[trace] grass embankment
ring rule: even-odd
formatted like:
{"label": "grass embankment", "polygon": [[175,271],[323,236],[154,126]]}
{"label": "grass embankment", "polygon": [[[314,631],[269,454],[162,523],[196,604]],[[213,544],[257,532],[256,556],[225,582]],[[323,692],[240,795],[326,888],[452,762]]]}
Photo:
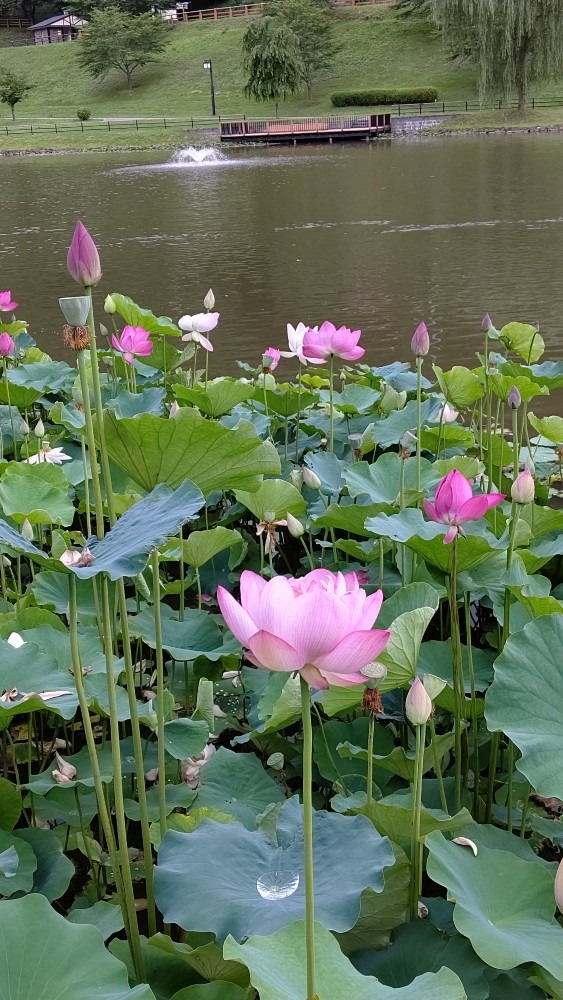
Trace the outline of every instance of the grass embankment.
{"label": "grass embankment", "polygon": [[[102,82],[93,82],[78,66],[76,56],[79,43],[45,46],[0,47],[0,65],[25,70],[36,87],[17,108],[17,124],[35,128],[41,119],[70,118],[78,125],[75,115],[78,107],[90,107],[93,118],[161,116],[205,116],[210,114],[209,78],[201,63],[205,57],[213,60],[218,112],[223,116],[274,114],[274,108],[244,99],[240,56],[241,38],[249,19],[241,18],[230,24],[225,21],[182,24],[171,30],[171,41],[162,61],[138,73],[132,95],[128,94],[122,74],[112,73]],[[452,64],[439,39],[417,20],[400,18],[390,7],[336,11],[334,17],[340,51],[317,81],[311,102],[299,94],[281,106],[281,114],[305,115],[331,112],[330,93],[335,90],[375,87],[437,86],[441,100],[476,99],[476,73],[471,67]],[[0,151],[80,150],[175,147],[202,140],[202,136],[180,128],[120,129],[112,124],[111,130],[1,136],[1,126],[13,127],[9,115],[0,115]],[[499,112],[484,112],[447,120],[434,131],[563,124],[563,108],[529,112],[524,118]]]}
{"label": "grass embankment", "polygon": [[[210,115],[209,76],[202,66],[203,58],[213,59],[218,111],[222,116],[273,114],[274,108],[244,99],[240,57],[241,39],[248,20],[240,18],[233,23],[219,22],[190,23],[171,29],[171,41],[162,61],[138,73],[132,95],[128,95],[123,75],[112,73],[102,82],[93,82],[76,64],[77,43],[36,47],[0,48],[0,66],[16,67],[28,73],[36,87],[15,111],[21,125],[43,117],[74,117],[78,107],[90,107],[93,117]],[[304,95],[297,95],[281,106],[281,113],[304,115],[329,112],[331,91],[379,86],[435,85],[446,100],[475,95],[475,76],[472,69],[456,67],[449,62],[439,39],[429,35],[422,25],[397,17],[393,9],[341,10],[334,14],[337,38],[341,47],[329,68],[319,77],[310,103]],[[186,142],[185,133],[177,131],[121,132],[112,130],[111,134],[79,132],[62,135],[0,136],[0,149],[89,149],[121,146],[178,145]],[[10,117],[3,114],[0,125],[11,125]]]}

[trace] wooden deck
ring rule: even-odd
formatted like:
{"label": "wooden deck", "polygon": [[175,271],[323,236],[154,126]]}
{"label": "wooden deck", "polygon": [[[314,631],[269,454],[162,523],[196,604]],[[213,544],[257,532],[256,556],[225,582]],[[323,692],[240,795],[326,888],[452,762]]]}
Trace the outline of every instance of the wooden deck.
{"label": "wooden deck", "polygon": [[309,118],[281,118],[222,122],[220,128],[220,141],[233,143],[248,142],[282,143],[286,142],[329,141],[347,139],[369,139],[391,132],[391,115],[387,113],[361,115],[345,115]]}

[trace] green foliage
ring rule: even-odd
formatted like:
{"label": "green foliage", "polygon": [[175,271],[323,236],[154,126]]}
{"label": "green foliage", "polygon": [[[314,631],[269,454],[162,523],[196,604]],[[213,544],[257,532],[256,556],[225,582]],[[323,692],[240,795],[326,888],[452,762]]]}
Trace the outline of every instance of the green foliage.
{"label": "green foliage", "polygon": [[245,95],[259,102],[275,102],[277,112],[279,101],[292,95],[298,90],[304,76],[304,66],[300,50],[299,38],[285,22],[276,17],[266,16],[250,24],[243,37],[242,46],[243,69],[246,75]]}
{"label": "green foliage", "polygon": [[315,75],[321,71],[329,69],[334,56],[339,48],[335,38],[333,19],[324,5],[319,4],[318,0],[278,0],[267,9],[269,13],[282,19],[298,39],[299,50],[303,67],[303,78],[306,85],[308,98],[312,98],[312,89]]}
{"label": "green foliage", "polygon": [[482,98],[517,95],[520,109],[524,110],[530,85],[559,77],[563,69],[563,7],[551,0],[518,0],[518,4],[508,3],[503,0],[433,0],[434,17],[442,27],[445,40],[457,54],[468,52],[479,67],[479,85]]}
{"label": "green foliage", "polygon": [[345,107],[352,106],[371,107],[400,104],[414,104],[435,102],[438,98],[438,90],[433,87],[417,87],[408,89],[377,89],[334,92],[331,96],[331,102],[334,107]]}
{"label": "green foliage", "polygon": [[76,113],[79,121],[83,122],[88,121],[91,117],[91,113],[90,109],[86,108],[79,108]]}
{"label": "green foliage", "polygon": [[129,91],[133,90],[132,77],[136,70],[156,61],[164,51],[169,38],[167,27],[161,19],[148,13],[133,16],[115,6],[108,6],[94,11],[79,43],[78,59],[81,67],[96,79],[102,79],[112,70],[117,70],[125,74]]}
{"label": "green foliage", "polygon": [[15,106],[24,99],[27,93],[33,89],[33,85],[25,73],[5,67],[0,69],[0,103],[7,104],[10,108],[13,120],[15,120]]}

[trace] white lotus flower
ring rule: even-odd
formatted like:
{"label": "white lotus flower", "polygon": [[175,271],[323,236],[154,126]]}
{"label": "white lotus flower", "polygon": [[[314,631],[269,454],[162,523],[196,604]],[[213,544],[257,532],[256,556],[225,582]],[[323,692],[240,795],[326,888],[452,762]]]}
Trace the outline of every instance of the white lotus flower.
{"label": "white lotus flower", "polygon": [[220,314],[217,312],[207,312],[193,315],[184,315],[178,322],[178,327],[188,333],[192,333],[205,334],[210,332],[217,327]]}
{"label": "white lotus flower", "polygon": [[439,417],[442,423],[447,423],[454,422],[457,418],[459,416],[459,412],[456,410],[446,402],[443,406],[440,412]]}
{"label": "white lotus flower", "polygon": [[72,456],[66,454],[61,447],[52,448],[48,446],[39,450],[37,453],[26,460],[29,464],[38,464],[44,462],[52,464],[59,465],[66,461],[72,460]]}
{"label": "white lotus flower", "polygon": [[[287,331],[289,351],[281,351],[281,356],[286,358],[297,357],[299,361],[302,365],[307,365],[308,360],[303,353],[303,340],[305,335],[310,328],[306,324],[299,322],[296,328],[287,323]],[[311,328],[316,332],[319,328],[315,327]]]}

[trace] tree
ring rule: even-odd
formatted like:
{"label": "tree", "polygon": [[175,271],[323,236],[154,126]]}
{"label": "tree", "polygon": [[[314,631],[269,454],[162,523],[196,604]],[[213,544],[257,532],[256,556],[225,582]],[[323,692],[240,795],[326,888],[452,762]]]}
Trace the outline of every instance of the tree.
{"label": "tree", "polygon": [[20,102],[33,87],[28,78],[25,74],[4,67],[0,72],[0,102],[9,105],[13,120],[15,120],[15,105]]}
{"label": "tree", "polygon": [[134,16],[160,9],[159,5],[155,5],[151,0],[72,0],[69,6],[73,13],[89,21],[95,11],[107,9],[109,7],[114,7]]}
{"label": "tree", "polygon": [[132,92],[132,76],[137,69],[155,61],[165,48],[169,37],[169,29],[160,18],[147,13],[135,17],[114,6],[95,10],[82,38],[78,43],[79,51],[78,58],[81,66],[95,78],[103,79],[111,69],[117,69],[126,75],[129,92]]}
{"label": "tree", "polygon": [[314,75],[321,70],[329,68],[333,57],[340,47],[334,38],[332,17],[328,11],[315,0],[279,0],[269,8],[272,15],[280,17],[297,37],[303,68],[303,78],[306,85],[309,99],[311,99]]}
{"label": "tree", "polygon": [[248,78],[244,89],[245,95],[251,97],[260,102],[275,101],[277,117],[279,101],[293,94],[298,90],[303,79],[304,69],[299,49],[299,40],[293,31],[279,17],[265,16],[251,23],[244,34],[242,43],[243,61],[243,69]]}
{"label": "tree", "polygon": [[530,85],[561,76],[563,72],[563,4],[557,0],[461,0],[433,0],[434,17],[441,26],[445,40],[459,52],[469,52],[479,66],[480,99],[517,93],[519,110],[524,110]]}

